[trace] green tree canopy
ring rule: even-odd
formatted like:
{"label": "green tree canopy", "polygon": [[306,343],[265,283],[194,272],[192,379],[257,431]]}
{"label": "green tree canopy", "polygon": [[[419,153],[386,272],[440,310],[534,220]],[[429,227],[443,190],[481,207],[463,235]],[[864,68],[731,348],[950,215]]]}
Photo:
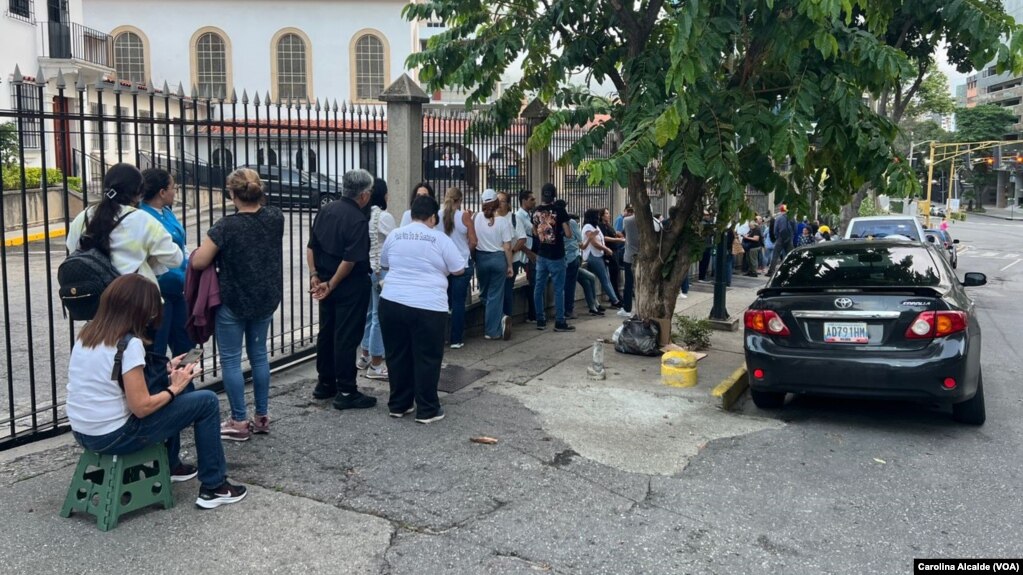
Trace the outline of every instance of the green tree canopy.
{"label": "green tree canopy", "polygon": [[953,135],[953,141],[960,142],[969,142],[1002,140],[1010,132],[1013,124],[1019,122],[1019,118],[1010,110],[1000,106],[987,104],[976,106],[972,108],[961,108],[956,111],[956,130]]}
{"label": "green tree canopy", "polygon": [[[700,249],[697,222],[705,207],[716,209],[725,223],[744,207],[747,185],[776,194],[775,200],[806,206],[803,190],[816,189],[826,210],[835,211],[866,183],[903,195],[919,186],[907,163],[895,161],[896,116],[871,106],[871,96],[883,109],[890,99],[901,115],[918,90],[938,46],[946,41],[949,61],[964,70],[994,61],[997,69],[1021,70],[1019,28],[996,0],[517,0],[509,3],[478,0],[427,0],[405,7],[408,19],[441,18],[449,27],[408,60],[431,89],[457,87],[469,91],[469,106],[489,100],[505,73],[521,65],[521,75],[480,118],[487,129],[502,129],[518,114],[525,99],[536,96],[553,110],[528,143],[534,149],[546,147],[559,125],[583,125],[608,115],[560,160],[577,164],[611,132],[619,139],[617,150],[610,159],[583,164],[592,182],[624,184],[637,211],[642,246],[637,271],[640,312],[645,317],[669,317],[691,253]],[[677,197],[669,228],[655,234],[644,179],[644,170],[653,165]],[[583,91],[566,89],[567,79],[584,73],[587,87],[609,81],[618,92],[608,103]]]}

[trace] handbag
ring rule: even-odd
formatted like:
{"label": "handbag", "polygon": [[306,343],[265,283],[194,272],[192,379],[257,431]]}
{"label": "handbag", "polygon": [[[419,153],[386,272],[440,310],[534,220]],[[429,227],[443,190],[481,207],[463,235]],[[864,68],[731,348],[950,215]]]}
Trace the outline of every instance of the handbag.
{"label": "handbag", "polygon": [[731,252],[733,256],[742,256],[745,252],[741,240],[739,240],[737,233],[733,238]]}

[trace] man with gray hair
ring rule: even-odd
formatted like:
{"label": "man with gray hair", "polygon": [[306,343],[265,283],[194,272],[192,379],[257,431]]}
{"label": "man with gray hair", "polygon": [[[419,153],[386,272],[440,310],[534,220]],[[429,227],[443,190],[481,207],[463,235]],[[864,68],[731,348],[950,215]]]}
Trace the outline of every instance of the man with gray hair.
{"label": "man with gray hair", "polygon": [[320,209],[314,221],[307,249],[307,261],[311,272],[309,293],[319,302],[319,332],[317,342],[317,364],[318,382],[313,392],[314,399],[334,398],[333,404],[338,410],[371,408],[377,404],[377,398],[360,393],[357,387],[356,353],[363,336],[363,329],[371,295],[368,219],[363,210],[369,201],[375,178],[365,169],[347,171],[342,180],[342,197]]}

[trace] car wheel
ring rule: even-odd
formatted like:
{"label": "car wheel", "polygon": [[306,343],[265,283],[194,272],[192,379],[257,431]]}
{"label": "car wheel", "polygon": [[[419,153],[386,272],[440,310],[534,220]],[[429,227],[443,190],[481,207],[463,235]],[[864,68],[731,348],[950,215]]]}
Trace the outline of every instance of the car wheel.
{"label": "car wheel", "polygon": [[759,409],[776,409],[781,407],[784,403],[786,394],[783,392],[770,392],[751,389],[750,391],[753,402]]}
{"label": "car wheel", "polygon": [[957,268],[957,264],[958,262],[957,257],[953,259],[951,265],[952,268],[955,269]]}
{"label": "car wheel", "polygon": [[337,195],[327,194],[322,194],[319,198],[319,206],[321,209],[333,201],[337,199]]}
{"label": "car wheel", "polygon": [[982,374],[978,375],[977,390],[973,398],[959,403],[953,404],[953,419],[958,422],[973,425],[983,425],[986,419],[986,415],[983,388]]}

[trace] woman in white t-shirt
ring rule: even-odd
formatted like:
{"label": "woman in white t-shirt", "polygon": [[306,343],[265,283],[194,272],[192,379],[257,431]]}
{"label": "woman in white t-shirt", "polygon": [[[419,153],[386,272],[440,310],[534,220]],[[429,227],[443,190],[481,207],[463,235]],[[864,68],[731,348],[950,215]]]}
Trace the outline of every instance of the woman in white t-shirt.
{"label": "woman in white t-shirt", "polygon": [[472,212],[462,209],[463,193],[458,187],[451,187],[446,192],[442,208],[439,214],[439,225],[446,235],[451,238],[466,263],[463,274],[449,277],[448,297],[451,316],[451,329],[449,339],[451,349],[458,349],[464,346],[465,309],[469,290],[469,286],[473,273],[473,263],[470,253],[477,248],[477,240]]}
{"label": "woman in white t-shirt", "polygon": [[605,245],[603,235],[599,227],[601,209],[588,209],[584,214],[584,224],[582,230],[583,240],[580,246],[583,250],[583,258],[589,269],[599,280],[605,293],[609,299],[613,308],[621,308],[621,303],[611,283],[606,264],[603,259],[604,255],[613,256],[613,251]]}
{"label": "woman in white t-shirt", "polygon": [[383,360],[385,351],[382,338],[378,312],[380,288],[386,274],[381,268],[380,255],[387,236],[396,227],[394,218],[387,210],[387,197],[388,191],[386,182],[379,178],[375,178],[370,200],[369,234],[370,238],[371,298],[358,359],[356,365],[358,370],[367,369],[366,377],[370,379],[388,380],[388,372]]}
{"label": "woman in white t-shirt", "polygon": [[432,423],[445,417],[437,393],[444,347],[444,336],[448,307],[447,294],[448,276],[464,274],[465,262],[452,240],[435,226],[437,221],[438,203],[427,195],[414,200],[411,211],[412,223],[391,232],[384,244],[381,254],[381,265],[389,271],[380,298],[379,312],[390,382],[389,414],[396,419],[415,411],[415,420],[420,423]]}
{"label": "woman in white t-shirt", "polygon": [[509,339],[511,334],[509,319],[504,313],[504,293],[507,277],[513,277],[512,248],[514,233],[509,219],[497,215],[499,204],[497,193],[491,189],[486,189],[481,196],[482,210],[475,215],[474,222],[477,239],[476,260],[476,270],[481,299],[485,306],[485,339]]}
{"label": "woman in white t-shirt", "polygon": [[[120,455],[135,452],[157,442],[164,442],[167,447],[172,482],[186,481],[198,475],[201,484],[196,504],[203,508],[212,508],[242,500],[246,493],[245,487],[228,483],[226,476],[226,462],[220,438],[219,401],[215,393],[209,390],[189,391],[188,386],[194,375],[195,363],[182,365],[183,355],[173,358],[168,365],[168,385],[156,391],[148,387],[144,372],[145,354],[142,338],[151,326],[161,321],[163,307],[158,285],[138,274],[126,274],[115,279],[102,294],[96,317],[83,327],[72,350],[68,371],[66,410],[76,440],[87,449],[104,454]],[[180,430],[190,426],[194,429],[198,468],[180,461]]]}
{"label": "woman in white t-shirt", "polygon": [[426,182],[421,182],[414,185],[410,199],[410,209],[405,210],[399,223],[399,227],[403,227],[410,224],[412,222],[411,211],[411,206],[417,197],[422,196],[428,196],[436,201],[436,194],[432,186]]}

